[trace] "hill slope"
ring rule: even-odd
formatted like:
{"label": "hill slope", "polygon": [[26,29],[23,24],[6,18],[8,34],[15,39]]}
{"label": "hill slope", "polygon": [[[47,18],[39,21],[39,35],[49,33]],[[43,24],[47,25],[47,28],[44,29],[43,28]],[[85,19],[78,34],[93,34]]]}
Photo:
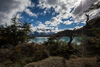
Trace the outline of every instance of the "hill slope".
{"label": "hill slope", "polygon": [[[89,21],[88,22],[86,25],[79,29],[75,30],[75,32],[79,35],[83,34],[89,36],[93,36],[92,30],[90,29],[96,28],[100,28],[100,17],[97,17]],[[72,30],[66,30],[59,32],[62,36],[69,36],[72,32]],[[98,31],[99,31],[99,30],[98,29]]]}

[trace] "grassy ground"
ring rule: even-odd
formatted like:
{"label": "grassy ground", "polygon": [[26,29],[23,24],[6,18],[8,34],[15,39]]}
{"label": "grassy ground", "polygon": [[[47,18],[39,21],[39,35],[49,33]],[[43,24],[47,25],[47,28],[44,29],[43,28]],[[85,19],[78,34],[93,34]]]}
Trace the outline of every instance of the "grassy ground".
{"label": "grassy ground", "polygon": [[97,63],[96,60],[98,59],[94,58],[81,58],[75,59],[65,60],[64,58],[60,57],[50,57],[46,59],[38,62],[35,62],[27,64],[25,67],[100,67],[100,63]]}

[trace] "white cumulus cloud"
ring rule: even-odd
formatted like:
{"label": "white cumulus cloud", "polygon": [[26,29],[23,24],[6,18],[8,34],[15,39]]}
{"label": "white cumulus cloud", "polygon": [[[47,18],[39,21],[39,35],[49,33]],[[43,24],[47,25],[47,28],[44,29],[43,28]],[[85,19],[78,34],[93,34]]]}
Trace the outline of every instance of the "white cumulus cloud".
{"label": "white cumulus cloud", "polygon": [[[63,21],[63,24],[69,25],[73,23],[78,23],[76,22],[84,21],[80,23],[85,23],[86,17],[84,13],[84,11],[86,11],[91,5],[92,4],[93,4],[98,1],[100,1],[100,0],[39,0],[39,4],[36,6],[40,8],[40,9],[44,9],[48,10],[52,8],[54,9],[56,13],[60,13],[56,16],[57,19],[54,20],[55,17],[52,18],[51,19],[50,21],[46,21],[45,24],[48,24],[52,26],[58,26],[61,22],[62,24],[62,19],[67,19],[72,16],[75,21],[73,22],[66,20],[68,21]],[[91,12],[93,16],[90,17],[92,17],[97,14],[98,14],[98,11],[92,11],[88,13],[91,14]],[[71,13],[72,8],[74,8],[74,9]]]}
{"label": "white cumulus cloud", "polygon": [[33,17],[37,17],[37,14],[36,14],[31,11],[29,10],[31,9],[25,9],[25,11],[28,15]]}
{"label": "white cumulus cloud", "polygon": [[2,25],[6,23],[9,25],[12,23],[10,21],[11,19],[12,18],[18,13],[23,12],[26,8],[31,6],[32,5],[31,0],[0,0],[0,26],[2,23]]}

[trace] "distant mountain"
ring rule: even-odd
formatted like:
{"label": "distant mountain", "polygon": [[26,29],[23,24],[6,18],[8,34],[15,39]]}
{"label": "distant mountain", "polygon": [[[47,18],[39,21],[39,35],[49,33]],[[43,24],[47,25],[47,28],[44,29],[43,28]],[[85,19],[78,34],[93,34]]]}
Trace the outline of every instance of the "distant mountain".
{"label": "distant mountain", "polygon": [[[100,28],[100,17],[97,17],[89,21],[88,22],[86,25],[79,29],[75,30],[75,33],[79,35],[83,34],[89,36],[94,36],[93,31],[92,33],[93,29],[92,31],[93,27],[95,29],[96,28]],[[63,36],[69,36],[72,32],[72,30],[65,30],[63,31],[57,33],[59,33]],[[99,29],[98,31],[100,31]]]}
{"label": "distant mountain", "polygon": [[33,33],[33,36],[40,37],[48,36],[56,33],[53,32],[48,33],[42,32],[40,33],[36,31]]}
{"label": "distant mountain", "polygon": [[[42,30],[41,28],[42,32],[37,32],[41,29],[39,29],[30,34],[31,36],[40,37],[45,37],[49,36],[53,34],[55,34],[55,32],[52,32],[48,29]],[[45,32],[49,30],[51,32]]]}

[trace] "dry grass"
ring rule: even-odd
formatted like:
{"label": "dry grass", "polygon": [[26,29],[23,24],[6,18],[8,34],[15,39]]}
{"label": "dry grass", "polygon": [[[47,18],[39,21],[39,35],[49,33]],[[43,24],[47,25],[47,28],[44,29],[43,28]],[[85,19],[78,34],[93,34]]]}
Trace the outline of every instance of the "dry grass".
{"label": "dry grass", "polygon": [[19,63],[13,63],[13,62],[9,60],[5,60],[7,61],[5,62],[0,63],[0,67],[100,67],[100,63],[96,62],[98,60],[94,57],[95,58],[76,58],[72,59],[72,58],[69,60],[67,60],[61,57],[50,57],[48,58],[37,62],[33,62],[26,65],[25,66]]}
{"label": "dry grass", "polygon": [[100,63],[98,63],[96,62],[96,58],[80,58],[76,59],[66,60],[66,63],[67,67],[100,67]]}
{"label": "dry grass", "polygon": [[66,67],[65,63],[66,64],[65,60],[66,61],[64,58],[60,57],[50,57],[46,59],[38,62],[33,63],[35,62],[27,64],[25,67]]}
{"label": "dry grass", "polygon": [[96,62],[96,58],[80,58],[76,59],[66,60],[64,58],[60,57],[50,57],[46,59],[38,62],[35,62],[27,64],[25,67],[100,67],[100,63],[98,63]]}

